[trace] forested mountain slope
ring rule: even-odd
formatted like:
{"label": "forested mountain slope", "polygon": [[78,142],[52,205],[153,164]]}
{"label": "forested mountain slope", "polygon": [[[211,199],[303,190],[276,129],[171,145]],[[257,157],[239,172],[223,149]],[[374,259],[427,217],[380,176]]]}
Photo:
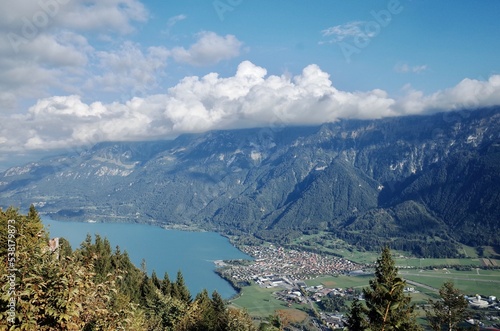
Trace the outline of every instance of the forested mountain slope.
{"label": "forested mountain slope", "polygon": [[421,256],[457,254],[453,242],[460,242],[472,245],[499,245],[500,234],[500,107],[484,109],[372,120],[344,120],[313,127],[280,127],[219,131],[181,136],[172,141],[101,143],[82,153],[65,155],[10,169],[0,175],[0,200],[2,205],[26,206],[34,202],[42,213],[49,213],[53,218],[107,221],[133,221],[166,224],[187,224],[228,233],[251,233],[260,238],[285,241],[304,231],[326,230],[339,237],[367,248],[379,248],[382,242],[392,240],[396,247],[408,249]]}

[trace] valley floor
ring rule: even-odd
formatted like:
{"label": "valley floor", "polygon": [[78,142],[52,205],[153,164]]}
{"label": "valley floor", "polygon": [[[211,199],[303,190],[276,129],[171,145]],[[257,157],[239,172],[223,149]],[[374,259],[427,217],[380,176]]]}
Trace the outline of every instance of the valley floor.
{"label": "valley floor", "polygon": [[[288,249],[272,245],[239,247],[246,253],[255,258],[253,262],[224,261],[220,266],[219,273],[236,285],[241,285],[240,295],[230,301],[233,306],[244,308],[256,319],[265,319],[274,314],[290,315],[289,319],[295,323],[317,324],[318,330],[323,325],[340,326],[351,301],[360,295],[362,288],[367,286],[372,277],[371,270],[372,263],[362,263],[328,255]],[[500,306],[496,298],[500,297],[500,270],[493,267],[500,264],[500,260],[489,258],[486,266],[483,259],[475,258],[459,259],[420,259],[405,257],[398,254],[396,260],[400,270],[400,274],[407,282],[407,292],[417,306],[417,312],[422,323],[426,324],[424,308],[429,299],[437,299],[438,290],[444,282],[451,280],[459,290],[471,299],[478,295],[490,304],[488,308],[471,310],[471,316],[485,325],[496,325],[500,323]],[[334,301],[344,303],[337,311],[327,311],[324,302],[334,297],[342,298]],[[367,256],[355,251],[352,256],[361,256],[360,260],[367,262]],[[375,257],[377,253],[369,253]]]}

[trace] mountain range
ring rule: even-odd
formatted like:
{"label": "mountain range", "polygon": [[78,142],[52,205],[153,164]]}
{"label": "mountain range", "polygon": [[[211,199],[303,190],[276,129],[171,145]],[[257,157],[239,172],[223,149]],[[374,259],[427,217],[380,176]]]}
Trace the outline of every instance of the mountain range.
{"label": "mountain range", "polygon": [[136,142],[103,142],[77,153],[72,151],[21,166],[10,168],[0,174],[0,205],[26,208],[33,203],[41,213],[56,219],[113,222],[139,222],[170,226],[193,226],[229,234],[250,234],[261,239],[286,242],[303,233],[324,231],[366,249],[379,248],[382,243],[389,241],[397,248],[408,250],[420,256],[458,256],[461,243],[472,246],[500,246],[500,106],[482,109],[454,111],[429,115],[393,117],[375,120],[342,120],[317,126],[297,127],[272,127],[214,131],[196,134],[184,134],[172,140]]}

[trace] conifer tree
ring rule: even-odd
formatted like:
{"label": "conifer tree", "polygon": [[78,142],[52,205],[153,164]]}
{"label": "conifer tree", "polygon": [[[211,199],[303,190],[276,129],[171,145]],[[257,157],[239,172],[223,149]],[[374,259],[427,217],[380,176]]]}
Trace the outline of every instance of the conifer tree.
{"label": "conifer tree", "polygon": [[140,300],[140,302],[143,307],[147,307],[148,308],[152,306],[152,304],[151,303],[155,296],[155,288],[150,278],[145,274],[140,285],[141,302]]}
{"label": "conifer tree", "polygon": [[161,288],[160,288],[163,295],[170,296],[172,295],[172,284],[170,280],[169,276],[167,272],[165,272],[164,275],[164,277],[161,283]]}
{"label": "conifer tree", "polygon": [[215,320],[215,330],[223,330],[225,325],[227,325],[228,321],[226,306],[225,302],[217,291],[213,291],[212,296],[212,308],[214,312]]}
{"label": "conifer tree", "polygon": [[358,331],[367,330],[368,326],[366,319],[366,309],[359,299],[357,298],[352,302],[350,311],[347,315],[347,320],[346,324],[349,331]]}
{"label": "conifer tree", "polygon": [[191,327],[190,329],[204,330],[209,331],[216,330],[217,317],[213,308],[212,300],[210,298],[207,290],[205,288],[202,292],[198,293],[194,301],[194,305],[197,307],[198,315],[194,318],[196,319],[195,326]]}
{"label": "conifer tree", "polygon": [[465,319],[465,315],[468,304],[464,296],[459,290],[455,288],[453,282],[447,281],[442,286],[439,291],[441,300],[436,301],[428,300],[432,307],[432,309],[425,312],[433,330],[438,331],[445,330],[449,331],[458,330],[456,325]]}
{"label": "conifer tree", "polygon": [[64,258],[72,256],[72,248],[69,242],[64,238],[60,238],[59,243],[59,245],[60,259],[64,259]]}
{"label": "conifer tree", "polygon": [[161,282],[157,276],[156,272],[155,271],[155,270],[152,271],[151,280],[152,282],[155,287],[160,290],[161,288]]}
{"label": "conifer tree", "polygon": [[220,294],[215,290],[214,290],[212,294],[212,302],[214,309],[218,312],[223,312],[225,309],[225,305],[226,305]]}
{"label": "conifer tree", "polygon": [[[13,219],[16,231],[16,250],[15,254],[16,270],[13,274],[15,285],[15,291],[11,295],[7,292],[3,293],[0,299],[0,324],[6,321],[8,315],[5,308],[10,299],[15,299],[16,312],[14,321],[9,322],[12,330],[38,330],[42,331],[55,330],[115,330],[132,325],[126,321],[132,314],[129,304],[123,305],[119,315],[113,312],[112,294],[116,292],[115,282],[112,275],[104,281],[99,283],[95,282],[94,264],[92,257],[85,262],[70,255],[66,256],[62,259],[57,259],[55,255],[50,252],[48,245],[48,237],[44,230],[35,208],[31,208],[27,216],[18,214],[16,210],[11,210],[4,214],[0,208],[0,224]],[[7,228],[0,227],[0,237],[5,237]],[[0,273],[5,274],[4,263],[0,267]],[[4,288],[3,277],[0,281],[0,287]],[[5,255],[0,254],[0,258],[4,259]]]}
{"label": "conifer tree", "polygon": [[189,303],[191,300],[191,295],[185,283],[184,278],[180,269],[177,273],[177,277],[175,282],[173,285],[173,296],[179,299],[184,302]]}
{"label": "conifer tree", "polygon": [[[15,271],[11,280],[0,276],[0,288],[8,289],[0,294],[0,330],[9,317],[9,306],[11,298],[15,299],[16,314],[8,329],[15,330],[63,331],[78,330],[90,331],[133,330],[151,330],[200,331],[225,330],[230,331],[255,331],[252,321],[246,312],[234,309],[228,310],[219,294],[214,291],[211,300],[205,290],[193,302],[179,270],[175,283],[171,283],[166,272],[164,279],[160,281],[154,272],[149,279],[144,263],[142,271],[131,263],[127,252],[121,252],[118,246],[113,254],[107,239],[96,236],[94,243],[90,234],[77,250],[71,251],[70,246],[64,248],[67,242],[60,240],[59,258],[49,250],[47,234],[35,208],[31,206],[28,215],[20,215],[16,209],[10,208],[4,211],[0,207],[0,259],[6,262],[9,256],[9,240],[15,240]],[[6,263],[0,263],[0,274],[6,275],[10,266]],[[10,294],[8,282],[15,283],[15,293]],[[9,231],[16,232],[9,237]]]}
{"label": "conifer tree", "polygon": [[[409,330],[416,331],[422,329],[417,325],[415,316],[413,312],[415,306],[411,304],[411,298],[404,294],[403,290],[406,284],[404,280],[397,275],[398,271],[392,258],[389,247],[383,247],[381,255],[376,262],[375,273],[375,278],[371,280],[368,288],[363,289],[366,306],[366,315],[357,302],[351,308],[349,324],[354,327],[348,330],[356,330],[354,326],[359,327],[358,331],[364,330],[377,331],[404,331]],[[369,328],[364,327],[369,324]]]}

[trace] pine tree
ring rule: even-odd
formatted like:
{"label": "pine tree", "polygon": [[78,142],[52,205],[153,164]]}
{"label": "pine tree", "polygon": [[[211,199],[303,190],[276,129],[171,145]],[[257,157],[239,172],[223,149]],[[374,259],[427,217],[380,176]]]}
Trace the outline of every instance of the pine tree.
{"label": "pine tree", "polygon": [[[16,210],[11,209],[4,213],[0,209],[0,224],[8,224],[8,220],[15,220],[16,238],[16,269],[15,273],[16,289],[12,296],[16,301],[16,317],[11,326],[11,330],[38,330],[42,331],[57,330],[116,330],[131,326],[129,317],[133,315],[128,303],[122,306],[119,315],[112,311],[113,305],[113,295],[116,291],[115,280],[112,274],[102,282],[95,282],[94,258],[91,257],[85,261],[74,253],[69,252],[61,259],[57,259],[50,251],[48,247],[48,236],[35,209],[31,207],[28,216],[19,215]],[[8,316],[5,308],[10,296],[6,291],[0,298],[0,321],[4,322]],[[2,262],[0,266],[0,274],[6,274],[5,266]],[[0,237],[6,237],[2,227],[0,231]],[[3,277],[0,281],[0,287],[4,288]],[[95,249],[89,244],[89,251]],[[0,254],[0,258],[5,259],[5,255]],[[5,230],[9,229],[6,225]]]}
{"label": "pine tree", "polygon": [[212,331],[216,330],[217,321],[217,317],[214,310],[212,302],[206,289],[204,289],[195,297],[194,304],[197,308],[198,312],[198,316],[195,317],[196,321],[195,326],[191,327],[191,330],[201,330]]}
{"label": "pine tree", "polygon": [[347,315],[347,320],[346,324],[349,331],[358,331],[367,330],[368,324],[366,318],[366,309],[360,300],[357,298],[352,302],[350,311]]}
{"label": "pine tree", "polygon": [[161,283],[161,292],[166,296],[171,296],[172,294],[172,284],[170,280],[169,276],[167,272],[165,272],[164,275],[164,277]]}
{"label": "pine tree", "polygon": [[212,303],[212,309],[214,313],[215,325],[215,330],[224,330],[224,326],[226,326],[228,322],[228,317],[225,302],[217,291],[213,291],[211,303]]}
{"label": "pine tree", "polygon": [[64,238],[60,238],[59,243],[60,260],[61,259],[65,259],[63,258],[68,257],[72,256],[72,248],[69,242]]}
{"label": "pine tree", "polygon": [[453,282],[447,281],[442,286],[439,291],[441,300],[436,301],[428,300],[432,307],[432,309],[427,311],[426,314],[433,330],[439,331],[444,330],[450,331],[457,330],[458,323],[465,319],[465,315],[468,304],[466,300],[459,290],[455,288]]}
{"label": "pine tree", "polygon": [[227,324],[225,330],[230,331],[257,331],[251,318],[245,310],[229,308],[227,311]]}
{"label": "pine tree", "polygon": [[177,277],[175,282],[173,285],[173,292],[172,296],[173,296],[179,299],[184,302],[189,303],[191,300],[191,296],[189,291],[186,285],[185,284],[184,278],[180,270],[177,273]]}
{"label": "pine tree", "polygon": [[[398,271],[392,258],[389,247],[384,247],[380,256],[376,263],[375,272],[375,278],[371,280],[368,288],[363,289],[366,306],[366,314],[361,308],[359,302],[351,307],[349,324],[355,326],[362,328],[357,330],[383,331],[412,330],[412,331],[421,330],[420,326],[418,326],[413,311],[415,306],[411,304],[411,298],[405,295],[403,291],[406,284],[404,280],[397,275]],[[369,329],[365,328],[365,325],[369,325]],[[353,327],[349,330],[355,330]]]}
{"label": "pine tree", "polygon": [[152,272],[151,279],[151,280],[153,284],[157,289],[161,289],[161,282],[157,276],[156,272],[155,271],[154,269]]}
{"label": "pine tree", "polygon": [[[0,330],[10,316],[8,312],[11,296],[16,300],[16,313],[11,324],[11,330],[37,330],[42,331],[59,330],[63,331],[78,330],[90,331],[95,330],[155,330],[200,331],[225,330],[230,331],[255,331],[252,321],[246,312],[234,309],[228,310],[220,296],[215,291],[211,299],[204,290],[193,302],[179,270],[175,284],[170,281],[167,273],[161,282],[154,272],[149,279],[144,263],[141,270],[132,264],[127,253],[120,251],[119,246],[112,254],[108,240],[97,236],[93,244],[90,234],[77,250],[73,251],[67,242],[60,241],[60,259],[51,254],[48,245],[48,233],[44,228],[35,208],[31,207],[28,215],[20,215],[16,209],[10,208],[4,211],[0,207],[0,259],[6,262],[11,251],[8,240],[15,240],[15,273],[12,278],[0,277],[0,288],[7,289],[0,296]],[[0,263],[0,274],[11,274],[8,263]],[[7,282],[15,282],[15,293],[9,294]]]}

